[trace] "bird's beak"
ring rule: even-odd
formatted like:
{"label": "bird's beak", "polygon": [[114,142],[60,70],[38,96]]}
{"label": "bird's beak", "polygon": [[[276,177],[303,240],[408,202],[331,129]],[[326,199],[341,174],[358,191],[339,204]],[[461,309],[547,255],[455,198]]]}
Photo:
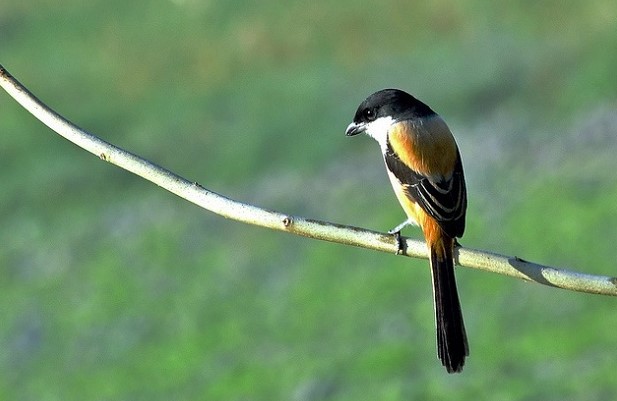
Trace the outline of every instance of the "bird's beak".
{"label": "bird's beak", "polygon": [[365,131],[366,129],[366,125],[364,124],[358,124],[354,122],[350,123],[352,124],[349,124],[345,132],[346,137],[347,136],[353,136],[361,133]]}

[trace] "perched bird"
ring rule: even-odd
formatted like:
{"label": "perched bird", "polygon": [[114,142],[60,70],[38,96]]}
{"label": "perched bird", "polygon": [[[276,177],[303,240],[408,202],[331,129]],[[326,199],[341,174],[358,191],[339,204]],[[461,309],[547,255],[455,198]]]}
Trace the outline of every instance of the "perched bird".
{"label": "perched bird", "polygon": [[400,230],[408,224],[419,225],[423,231],[430,254],[437,336],[438,357],[449,373],[460,372],[469,353],[466,333],[455,279],[453,251],[457,238],[463,236],[467,202],[465,181],[461,159],[456,141],[443,119],[428,106],[408,93],[397,89],[385,89],[372,94],[359,105],[352,123],[346,128],[346,136],[353,136],[364,132],[375,139],[380,145],[389,178],[397,198],[407,216],[407,220],[389,232],[396,235],[401,249]]}

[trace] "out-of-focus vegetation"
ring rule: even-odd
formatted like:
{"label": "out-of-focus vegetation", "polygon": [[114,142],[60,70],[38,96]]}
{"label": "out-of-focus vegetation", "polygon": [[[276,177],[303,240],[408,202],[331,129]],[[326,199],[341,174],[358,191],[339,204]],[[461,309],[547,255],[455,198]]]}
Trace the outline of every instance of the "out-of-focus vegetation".
{"label": "out-of-focus vegetation", "polygon": [[[583,2],[527,1],[340,2],[261,1],[252,3],[186,0],[147,2],[69,0],[0,2],[0,62],[48,104],[79,125],[215,191],[271,209],[386,231],[403,218],[386,178],[377,147],[369,138],[345,139],[343,132],[360,100],[377,88],[400,87],[413,93],[442,114],[457,136],[464,160],[470,197],[465,245],[598,274],[615,275],[614,245],[617,237],[617,4],[612,0]],[[457,272],[472,352],[462,375],[447,375],[436,359],[428,263],[303,239],[235,223],[211,215],[85,153],[50,132],[0,92],[0,399],[15,400],[154,400],[185,399],[232,400],[344,400],[469,399],[517,400],[614,399],[617,393],[617,299],[566,292],[466,269]]]}

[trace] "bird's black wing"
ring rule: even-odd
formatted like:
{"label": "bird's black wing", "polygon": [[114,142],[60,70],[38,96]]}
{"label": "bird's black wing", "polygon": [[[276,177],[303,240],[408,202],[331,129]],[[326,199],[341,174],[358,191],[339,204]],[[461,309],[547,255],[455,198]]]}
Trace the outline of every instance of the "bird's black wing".
{"label": "bird's black wing", "polygon": [[466,190],[462,165],[460,156],[457,149],[457,160],[452,176],[448,179],[443,179],[436,182],[408,167],[397,155],[389,145],[384,156],[387,167],[404,187],[408,197],[420,205],[422,209],[437,221],[444,232],[452,238],[462,237],[465,227],[465,215],[467,203]]}

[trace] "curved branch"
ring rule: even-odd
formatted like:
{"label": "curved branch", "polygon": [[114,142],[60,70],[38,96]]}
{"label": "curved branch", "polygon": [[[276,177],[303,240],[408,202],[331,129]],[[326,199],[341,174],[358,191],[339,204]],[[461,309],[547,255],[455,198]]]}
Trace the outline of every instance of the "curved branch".
{"label": "curved branch", "polygon": [[[142,177],[183,198],[203,208],[230,219],[312,238],[396,254],[397,246],[392,235],[359,228],[304,218],[267,210],[233,200],[208,190],[197,183],[191,182],[138,156],[113,145],[81,129],[52,110],[39,100],[14,78],[5,68],[0,65],[0,86],[28,111],[50,128],[63,137],[102,159]],[[528,262],[516,257],[510,257],[458,246],[455,253],[456,263],[462,266],[479,269],[574,291],[617,296],[617,277],[589,275]],[[428,253],[424,242],[404,238],[405,256],[428,259]]]}

